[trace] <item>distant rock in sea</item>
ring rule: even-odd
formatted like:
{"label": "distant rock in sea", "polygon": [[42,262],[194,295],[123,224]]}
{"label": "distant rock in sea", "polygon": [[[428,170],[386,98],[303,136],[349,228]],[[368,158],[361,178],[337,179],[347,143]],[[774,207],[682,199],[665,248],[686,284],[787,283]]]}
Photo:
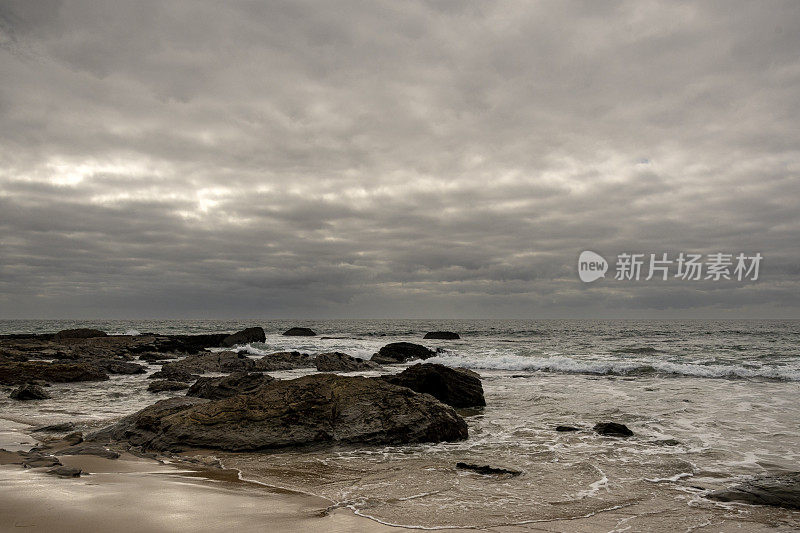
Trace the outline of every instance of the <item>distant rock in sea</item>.
{"label": "distant rock in sea", "polygon": [[318,334],[311,329],[303,327],[293,327],[283,333],[284,336],[315,336]]}
{"label": "distant rock in sea", "polygon": [[247,344],[255,342],[265,342],[266,338],[264,329],[260,327],[251,327],[233,334],[225,338],[221,341],[220,346],[225,347],[232,347],[241,344]]}
{"label": "distant rock in sea", "polygon": [[397,342],[384,345],[378,352],[372,356],[371,360],[379,364],[394,364],[401,363],[417,359],[427,359],[436,355],[436,352],[422,345],[406,342]]}
{"label": "distant rock in sea", "polygon": [[455,340],[460,339],[460,335],[458,333],[443,331],[436,331],[434,332],[429,332],[424,335],[424,339],[434,339],[451,340]]}

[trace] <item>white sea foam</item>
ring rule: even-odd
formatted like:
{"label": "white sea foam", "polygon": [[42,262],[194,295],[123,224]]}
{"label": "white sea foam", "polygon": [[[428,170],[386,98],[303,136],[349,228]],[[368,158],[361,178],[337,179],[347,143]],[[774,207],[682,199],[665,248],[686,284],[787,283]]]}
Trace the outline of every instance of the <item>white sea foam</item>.
{"label": "white sea foam", "polygon": [[124,335],[129,336],[137,336],[141,334],[138,330],[134,329],[128,329],[124,334]]}

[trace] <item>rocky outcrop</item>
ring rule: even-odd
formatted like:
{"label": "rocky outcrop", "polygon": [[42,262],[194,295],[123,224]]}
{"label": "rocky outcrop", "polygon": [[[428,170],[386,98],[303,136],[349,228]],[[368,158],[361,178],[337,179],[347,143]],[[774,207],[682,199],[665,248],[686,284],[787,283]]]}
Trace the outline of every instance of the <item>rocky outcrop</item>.
{"label": "rocky outcrop", "polygon": [[283,333],[284,336],[316,336],[317,334],[312,329],[303,327],[293,327]]}
{"label": "rocky outcrop", "polygon": [[187,396],[211,399],[216,400],[227,398],[240,394],[248,394],[253,392],[262,386],[274,380],[271,376],[259,373],[238,372],[225,377],[202,377],[198,379],[196,383],[191,386],[187,392]]}
{"label": "rocky outcrop", "polygon": [[593,428],[595,432],[604,436],[625,437],[630,437],[634,434],[628,427],[623,424],[612,422],[604,422],[602,423],[597,423]]}
{"label": "rocky outcrop", "polygon": [[25,362],[12,362],[0,363],[0,384],[11,385],[17,385],[36,380],[41,380],[47,382],[64,382],[95,381],[108,380],[108,375],[91,363],[82,362],[76,363],[51,363],[43,361],[27,361]]}
{"label": "rocky outcrop", "polygon": [[380,370],[381,366],[374,362],[355,357],[339,352],[329,352],[316,355],[315,361],[316,370],[322,372],[352,372],[357,371]]}
{"label": "rocky outcrop", "polygon": [[417,359],[426,359],[434,356],[436,352],[421,345],[407,342],[391,343],[381,348],[377,353],[372,356],[371,360],[376,363],[381,364],[392,364],[401,363]]}
{"label": "rocky outcrop", "polygon": [[171,380],[157,380],[152,382],[148,386],[148,391],[156,393],[161,392],[175,391],[184,390],[190,388],[190,384],[189,383]]}
{"label": "rocky outcrop", "polygon": [[455,340],[460,339],[460,335],[458,333],[443,331],[436,331],[434,332],[429,332],[424,335],[423,339],[432,339],[451,340]]}
{"label": "rocky outcrop", "polygon": [[79,328],[77,329],[70,329],[59,331],[54,335],[52,340],[56,342],[62,341],[66,339],[82,339],[107,336],[106,332],[100,330],[87,328]]}
{"label": "rocky outcrop", "polygon": [[773,506],[796,510],[800,509],[800,472],[786,472],[788,473],[769,474],[756,477],[733,487],[714,491],[708,494],[707,497],[714,500],[726,502],[738,502],[753,505],[762,505]]}
{"label": "rocky outcrop", "polygon": [[167,380],[183,382],[192,382],[201,377],[197,374],[193,374],[185,370],[169,367],[166,364],[161,370],[154,373],[147,377],[151,379]]}
{"label": "rocky outcrop", "polygon": [[26,384],[12,391],[9,397],[12,399],[23,401],[32,400],[48,399],[52,397],[40,386],[32,384]]}
{"label": "rocky outcrop", "polygon": [[228,336],[221,341],[220,346],[225,347],[232,347],[241,344],[246,344],[254,342],[265,342],[266,338],[263,328],[259,327],[251,327]]}
{"label": "rocky outcrop", "polygon": [[222,351],[220,352],[207,352],[194,355],[190,355],[181,360],[167,363],[162,366],[162,371],[179,370],[192,373],[217,372],[221,373],[252,370],[255,366],[255,362],[244,354],[230,351]]}
{"label": "rocky outcrop", "polygon": [[[319,443],[395,444],[462,440],[467,438],[467,425],[452,408],[429,396],[373,379],[325,374],[317,374],[290,380],[276,380],[251,393],[195,405],[188,403],[157,404],[126,418],[96,435],[114,438],[152,449],[176,451],[193,447],[212,448],[234,451],[254,450]],[[205,401],[195,398],[187,397],[182,400]]]}
{"label": "rocky outcrop", "polygon": [[315,365],[315,356],[308,354],[293,351],[291,352],[278,352],[266,355],[259,359],[255,360],[253,370],[266,372],[296,369],[303,368],[313,368]]}
{"label": "rocky outcrop", "polygon": [[103,360],[95,362],[95,365],[99,368],[110,374],[122,374],[127,375],[142,374],[146,372],[146,367],[136,363],[126,361],[110,360]]}
{"label": "rocky outcrop", "polygon": [[479,376],[473,372],[464,369],[452,368],[438,364],[425,363],[413,365],[396,375],[380,376],[381,380],[397,385],[407,387],[417,392],[430,394],[442,402],[457,408],[486,406],[481,380]]}

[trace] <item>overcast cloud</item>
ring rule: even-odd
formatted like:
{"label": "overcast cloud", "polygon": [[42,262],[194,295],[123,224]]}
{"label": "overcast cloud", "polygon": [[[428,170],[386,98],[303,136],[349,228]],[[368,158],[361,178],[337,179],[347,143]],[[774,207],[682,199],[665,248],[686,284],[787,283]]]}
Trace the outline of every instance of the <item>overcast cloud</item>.
{"label": "overcast cloud", "polygon": [[[0,0],[0,318],[43,317],[666,317],[799,317],[800,303],[800,2],[491,2],[479,1],[161,2]],[[580,282],[576,271],[577,255],[588,248],[613,260],[618,252],[762,252],[764,259],[759,282]]]}

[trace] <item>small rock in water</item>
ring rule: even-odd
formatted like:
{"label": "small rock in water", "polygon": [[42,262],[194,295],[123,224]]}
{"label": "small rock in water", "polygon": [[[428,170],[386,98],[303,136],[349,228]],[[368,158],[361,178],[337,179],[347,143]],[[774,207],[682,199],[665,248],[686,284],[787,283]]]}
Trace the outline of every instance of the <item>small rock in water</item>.
{"label": "small rock in water", "polygon": [[440,331],[436,331],[434,332],[429,332],[424,335],[423,339],[432,339],[451,340],[455,340],[460,339],[460,335],[454,332]]}
{"label": "small rock in water", "polygon": [[653,441],[653,444],[663,446],[676,446],[681,444],[679,440],[673,439],[660,439],[662,440],[657,440]]}
{"label": "small rock in water", "polygon": [[730,488],[713,491],[706,496],[714,500],[726,502],[739,502],[754,505],[776,506],[788,509],[800,509],[800,472],[790,472],[786,473],[761,475]]}
{"label": "small rock in water", "polygon": [[284,336],[315,336],[318,334],[311,329],[303,327],[293,327],[283,333]]}
{"label": "small rock in water", "polygon": [[593,429],[598,433],[605,436],[626,437],[634,436],[632,435],[634,434],[626,425],[613,422],[605,422],[601,423],[597,423]]}
{"label": "small rock in water", "polygon": [[223,339],[219,346],[226,347],[230,347],[241,344],[246,344],[254,342],[265,342],[266,338],[263,328],[259,327],[251,327],[233,334]]}
{"label": "small rock in water", "polygon": [[50,399],[51,397],[41,386],[32,384],[26,384],[14,390],[9,397],[16,400],[22,401],[46,399]]}
{"label": "small rock in water", "polygon": [[401,363],[416,359],[426,359],[435,356],[436,352],[424,346],[407,342],[397,342],[385,345],[375,354],[371,358],[372,361],[380,364],[392,364]]}
{"label": "small rock in water", "polygon": [[49,474],[67,478],[76,477],[80,477],[84,472],[80,468],[61,466],[49,470],[45,473]]}
{"label": "small rock in water", "polygon": [[469,470],[484,475],[509,475],[513,477],[521,475],[521,471],[502,468],[498,468],[487,465],[482,466],[470,463],[458,462],[455,468]]}
{"label": "small rock in water", "polygon": [[562,425],[560,425],[555,428],[555,431],[560,432],[573,432],[578,431],[581,429],[580,428],[572,426]]}

